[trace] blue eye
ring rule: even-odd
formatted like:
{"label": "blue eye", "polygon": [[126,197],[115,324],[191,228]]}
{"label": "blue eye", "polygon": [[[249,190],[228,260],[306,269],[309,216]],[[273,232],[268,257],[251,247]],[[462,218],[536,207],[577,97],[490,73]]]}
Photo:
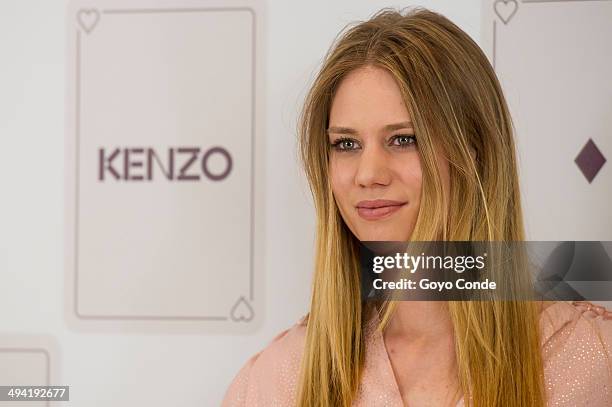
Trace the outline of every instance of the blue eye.
{"label": "blue eye", "polygon": [[341,151],[348,151],[355,150],[356,141],[352,139],[343,137],[338,139],[331,144],[331,147],[336,150]]}
{"label": "blue eye", "polygon": [[[331,143],[331,148],[337,151],[341,152],[345,152],[357,150],[360,148],[358,142],[355,140],[350,138],[342,137]],[[392,146],[402,148],[400,149],[416,146],[416,136],[409,134],[404,134],[402,135],[396,135],[390,138],[391,142],[390,145]]]}
{"label": "blue eye", "polygon": [[[416,145],[416,139],[415,135],[412,135],[406,134],[404,135],[397,135],[392,137],[392,145],[397,146],[401,148],[405,148],[410,147],[414,145]],[[394,144],[395,140],[399,142],[399,144]]]}

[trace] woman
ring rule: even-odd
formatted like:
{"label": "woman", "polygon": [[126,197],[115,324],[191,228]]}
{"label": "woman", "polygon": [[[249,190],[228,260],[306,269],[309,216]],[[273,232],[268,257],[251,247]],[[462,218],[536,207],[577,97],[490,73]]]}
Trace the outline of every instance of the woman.
{"label": "woman", "polygon": [[612,382],[608,354],[612,349],[612,324],[608,310],[585,303],[518,301],[389,301],[381,304],[361,301],[357,241],[522,241],[524,236],[511,118],[498,81],[484,54],[469,36],[443,16],[419,7],[404,13],[386,9],[345,32],[331,49],[306,99],[300,126],[301,156],[314,198],[317,220],[316,263],[310,312],[248,361],[227,390],[223,406],[442,406],[471,405],[480,407],[597,406],[612,405]]}

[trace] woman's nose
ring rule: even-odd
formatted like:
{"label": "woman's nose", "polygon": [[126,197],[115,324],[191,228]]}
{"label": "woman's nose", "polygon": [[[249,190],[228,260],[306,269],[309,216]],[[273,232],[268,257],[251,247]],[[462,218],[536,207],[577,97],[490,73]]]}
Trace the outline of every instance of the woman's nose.
{"label": "woman's nose", "polygon": [[391,173],[389,167],[389,159],[381,148],[377,146],[369,148],[364,148],[360,154],[358,166],[355,178],[355,182],[358,186],[369,187],[377,185],[389,185],[391,178]]}

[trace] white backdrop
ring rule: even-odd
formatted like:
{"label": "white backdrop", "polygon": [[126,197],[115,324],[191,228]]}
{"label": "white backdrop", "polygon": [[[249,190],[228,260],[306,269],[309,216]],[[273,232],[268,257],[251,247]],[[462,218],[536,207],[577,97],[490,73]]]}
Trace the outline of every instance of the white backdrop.
{"label": "white backdrop", "polygon": [[[30,377],[39,378],[40,369],[49,368],[52,385],[71,385],[71,406],[218,406],[228,383],[250,356],[262,348],[279,332],[296,322],[307,311],[311,278],[314,220],[309,193],[297,164],[295,126],[301,100],[311,78],[336,34],[349,22],[366,18],[384,6],[407,6],[415,3],[360,0],[291,2],[278,0],[262,2],[265,19],[265,69],[262,80],[265,98],[265,181],[267,185],[264,213],[265,231],[263,321],[255,333],[230,335],[218,333],[140,332],[81,332],[68,328],[63,309],[70,293],[65,290],[64,246],[65,128],[65,1],[14,1],[0,2],[0,192],[0,347],[21,346],[45,350],[49,358],[29,359],[18,365],[14,359],[0,359],[0,382]],[[470,34],[477,42],[481,42],[481,0],[460,1],[422,1],[417,3],[444,14]],[[608,163],[597,178],[610,180]]]}

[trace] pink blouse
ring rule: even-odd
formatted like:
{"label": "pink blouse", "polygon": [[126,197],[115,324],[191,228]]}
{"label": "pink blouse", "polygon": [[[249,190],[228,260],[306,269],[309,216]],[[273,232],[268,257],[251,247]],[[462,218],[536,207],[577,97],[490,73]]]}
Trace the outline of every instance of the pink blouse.
{"label": "pink blouse", "polygon": [[[600,335],[611,358],[612,354],[612,312],[588,302],[558,302],[544,309],[540,318],[546,392],[549,406],[586,407],[612,406],[612,360],[609,363],[599,340]],[[226,392],[221,407],[270,407],[295,405],[301,356],[303,351],[306,333],[305,317],[302,317],[296,324],[280,333],[262,350],[250,358],[236,375]],[[365,364],[359,390],[353,406],[358,407],[375,406],[403,407],[403,403],[381,333],[375,329],[379,321],[376,315],[368,322],[365,332],[366,345]],[[464,406],[463,398],[456,406]]]}

